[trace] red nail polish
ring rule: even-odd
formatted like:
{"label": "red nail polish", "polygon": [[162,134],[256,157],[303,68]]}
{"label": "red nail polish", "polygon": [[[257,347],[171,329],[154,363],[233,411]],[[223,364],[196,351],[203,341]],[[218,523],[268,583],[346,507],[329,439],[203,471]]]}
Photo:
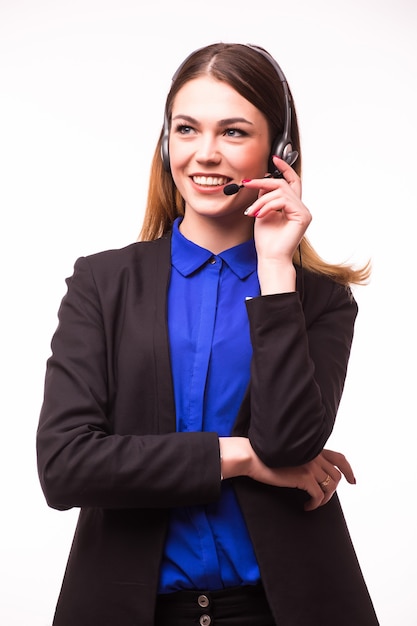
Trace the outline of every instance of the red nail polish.
{"label": "red nail polish", "polygon": [[253,179],[244,179],[243,181],[242,179],[242,184],[244,184],[251,181]]}

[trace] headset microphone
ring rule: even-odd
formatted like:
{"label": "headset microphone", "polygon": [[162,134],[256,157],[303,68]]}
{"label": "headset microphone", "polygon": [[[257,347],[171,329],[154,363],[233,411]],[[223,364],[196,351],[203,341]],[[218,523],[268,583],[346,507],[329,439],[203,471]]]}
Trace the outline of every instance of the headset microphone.
{"label": "headset microphone", "polygon": [[233,195],[237,193],[244,185],[243,184],[239,185],[231,183],[231,184],[226,185],[223,189],[223,193],[226,195]]}

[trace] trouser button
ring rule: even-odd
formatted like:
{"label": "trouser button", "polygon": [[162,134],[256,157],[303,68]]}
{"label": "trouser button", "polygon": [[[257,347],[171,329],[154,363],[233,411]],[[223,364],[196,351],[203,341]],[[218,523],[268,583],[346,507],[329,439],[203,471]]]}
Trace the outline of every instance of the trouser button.
{"label": "trouser button", "polygon": [[205,608],[209,606],[209,598],[205,595],[200,595],[198,598],[198,603],[200,607]]}
{"label": "trouser button", "polygon": [[201,616],[199,621],[201,626],[210,626],[211,622],[212,621],[210,616],[206,614],[205,614]]}

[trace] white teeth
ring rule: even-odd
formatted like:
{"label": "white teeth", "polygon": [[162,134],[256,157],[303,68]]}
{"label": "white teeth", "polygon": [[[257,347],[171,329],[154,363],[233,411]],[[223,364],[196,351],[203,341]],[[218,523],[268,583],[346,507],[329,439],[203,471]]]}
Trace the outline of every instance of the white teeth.
{"label": "white teeth", "polygon": [[193,176],[192,178],[195,183],[199,185],[210,186],[218,186],[226,184],[228,181],[228,179],[224,177],[204,176]]}

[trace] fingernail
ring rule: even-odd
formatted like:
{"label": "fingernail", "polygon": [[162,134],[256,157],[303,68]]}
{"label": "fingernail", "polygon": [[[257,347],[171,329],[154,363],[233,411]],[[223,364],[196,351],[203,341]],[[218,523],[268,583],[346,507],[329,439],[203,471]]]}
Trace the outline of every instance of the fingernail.
{"label": "fingernail", "polygon": [[248,215],[250,211],[251,207],[249,207],[244,211],[244,215]]}
{"label": "fingernail", "polygon": [[242,183],[243,184],[250,182],[251,182],[252,179],[244,179],[241,181]]}

